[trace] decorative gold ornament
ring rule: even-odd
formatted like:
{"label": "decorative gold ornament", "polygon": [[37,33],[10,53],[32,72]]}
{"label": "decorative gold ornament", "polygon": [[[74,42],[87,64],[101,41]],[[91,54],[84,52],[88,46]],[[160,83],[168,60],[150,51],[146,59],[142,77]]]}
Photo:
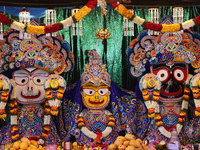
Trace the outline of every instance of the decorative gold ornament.
{"label": "decorative gold ornament", "polygon": [[58,89],[59,85],[58,80],[54,79],[50,81],[50,87],[53,89]]}
{"label": "decorative gold ornament", "polygon": [[148,79],[147,83],[147,87],[150,88],[154,88],[156,85],[156,81],[153,79]]}
{"label": "decorative gold ornament", "polygon": [[3,88],[3,85],[1,80],[0,82],[0,90],[4,89]]}
{"label": "decorative gold ornament", "polygon": [[100,31],[100,28],[96,34],[95,33],[96,38],[94,39],[112,39],[108,36],[110,36],[110,34],[107,29],[101,29]]}

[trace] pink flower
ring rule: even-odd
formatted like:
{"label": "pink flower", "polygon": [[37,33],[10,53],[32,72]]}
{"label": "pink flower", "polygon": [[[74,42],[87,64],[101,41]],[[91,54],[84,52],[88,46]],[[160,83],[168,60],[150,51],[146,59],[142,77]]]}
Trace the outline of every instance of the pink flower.
{"label": "pink flower", "polygon": [[57,145],[55,144],[49,144],[45,146],[46,150],[57,150]]}

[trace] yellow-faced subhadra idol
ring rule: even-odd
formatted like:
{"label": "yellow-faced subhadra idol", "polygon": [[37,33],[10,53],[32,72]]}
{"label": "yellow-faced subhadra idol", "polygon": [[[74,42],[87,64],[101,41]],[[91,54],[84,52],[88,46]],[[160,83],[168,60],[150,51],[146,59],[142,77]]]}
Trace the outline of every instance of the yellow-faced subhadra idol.
{"label": "yellow-faced subhadra idol", "polygon": [[[62,137],[59,133],[65,134],[65,131],[62,127],[63,125],[53,121],[52,116],[58,116],[59,108],[62,102],[63,96],[66,86],[65,80],[62,76],[58,75],[63,72],[68,72],[73,69],[74,63],[73,53],[71,52],[69,44],[58,35],[53,37],[44,35],[31,35],[31,37],[27,39],[19,39],[19,32],[14,30],[7,30],[4,34],[4,39],[0,43],[0,79],[1,87],[0,116],[2,123],[6,120],[10,120],[8,124],[0,128],[0,144],[5,144],[17,141],[22,137],[32,138],[33,137],[38,139],[38,143],[43,144],[61,144]],[[60,117],[55,117],[58,119],[63,119]],[[4,110],[8,107],[8,111]],[[55,121],[59,123],[59,120]]]}
{"label": "yellow-faced subhadra idol", "polygon": [[80,137],[78,137],[78,143],[82,145],[88,142],[93,142],[100,143],[104,142],[113,143],[118,135],[119,132],[127,128],[131,128],[133,134],[134,134],[138,137],[143,138],[147,130],[148,122],[147,115],[144,115],[146,110],[144,105],[141,101],[137,101],[134,93],[123,89],[115,85],[111,80],[106,68],[106,65],[102,63],[101,58],[95,49],[88,51],[88,56],[90,56],[89,63],[85,64],[85,68],[79,80],[68,88],[64,96],[63,109],[64,113],[64,120],[66,127],[69,132],[68,137],[72,136],[76,136],[76,131],[77,127],[80,131]]}

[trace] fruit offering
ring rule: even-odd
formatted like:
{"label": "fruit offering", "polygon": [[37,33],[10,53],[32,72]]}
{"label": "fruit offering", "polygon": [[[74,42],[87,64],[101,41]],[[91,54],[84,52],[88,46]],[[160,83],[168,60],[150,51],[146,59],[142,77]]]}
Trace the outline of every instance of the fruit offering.
{"label": "fruit offering", "polygon": [[148,149],[146,145],[143,143],[141,139],[136,139],[134,135],[130,134],[126,134],[125,136],[118,136],[114,143],[109,145],[108,148],[108,150],[151,150],[149,149]]}
{"label": "fruit offering", "polygon": [[28,138],[24,137],[23,137],[19,140],[21,141],[15,141],[17,142],[7,144],[4,146],[4,150],[45,150],[45,146],[39,145],[37,141],[33,140],[29,140]]}

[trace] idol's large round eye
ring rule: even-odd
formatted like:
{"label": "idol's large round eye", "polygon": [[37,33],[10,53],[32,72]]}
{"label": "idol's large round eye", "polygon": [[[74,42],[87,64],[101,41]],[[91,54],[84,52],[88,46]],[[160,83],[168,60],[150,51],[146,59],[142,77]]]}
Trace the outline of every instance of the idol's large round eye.
{"label": "idol's large round eye", "polygon": [[184,72],[180,69],[176,69],[173,71],[173,75],[176,80],[180,82],[182,82],[184,79]]}
{"label": "idol's large round eye", "polygon": [[161,82],[165,82],[169,77],[169,73],[167,69],[160,69],[157,73],[157,77],[159,78]]}
{"label": "idol's large round eye", "polygon": [[34,76],[32,80],[33,80],[33,83],[40,86],[41,85],[43,85],[47,78],[46,76]]}
{"label": "idol's large round eye", "polygon": [[17,85],[21,85],[22,86],[27,84],[29,80],[29,78],[25,76],[15,76],[14,78],[15,82]]}
{"label": "idol's large round eye", "polygon": [[95,90],[91,89],[83,89],[83,92],[87,95],[91,96],[95,94]]}
{"label": "idol's large round eye", "polygon": [[100,88],[99,90],[98,88],[98,93],[102,96],[106,94],[108,92],[108,88]]}

